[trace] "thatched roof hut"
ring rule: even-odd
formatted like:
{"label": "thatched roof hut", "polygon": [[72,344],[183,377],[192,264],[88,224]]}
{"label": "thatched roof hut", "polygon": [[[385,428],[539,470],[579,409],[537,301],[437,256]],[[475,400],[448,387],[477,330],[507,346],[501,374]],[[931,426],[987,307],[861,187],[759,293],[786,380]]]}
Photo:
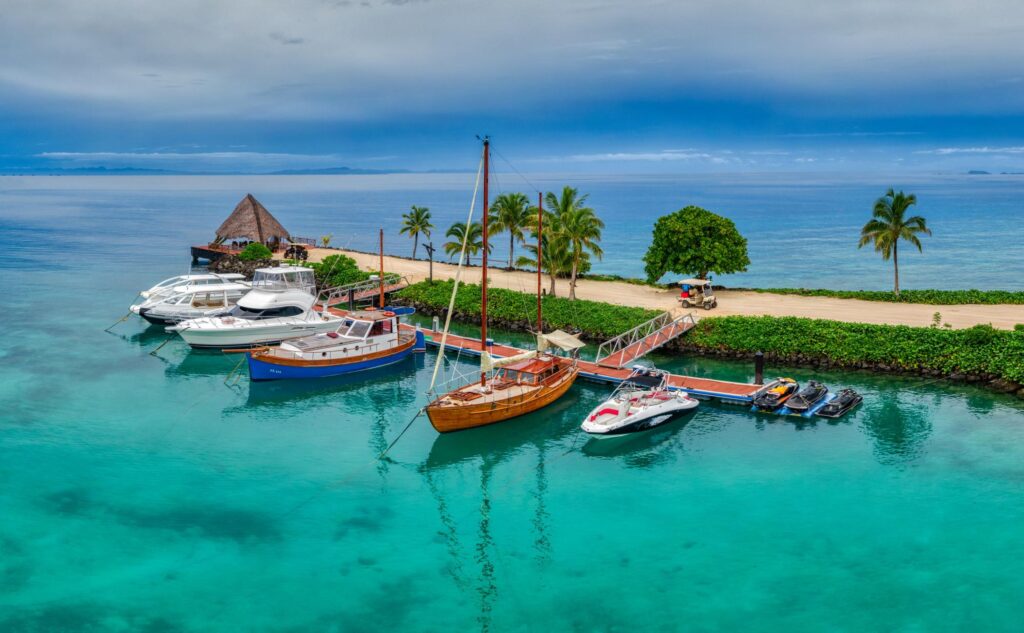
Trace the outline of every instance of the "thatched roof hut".
{"label": "thatched roof hut", "polygon": [[247,194],[238,204],[230,215],[220,226],[216,232],[216,243],[221,243],[229,239],[236,239],[243,238],[253,241],[264,243],[271,241],[280,241],[288,238],[290,234],[266,208],[251,194]]}

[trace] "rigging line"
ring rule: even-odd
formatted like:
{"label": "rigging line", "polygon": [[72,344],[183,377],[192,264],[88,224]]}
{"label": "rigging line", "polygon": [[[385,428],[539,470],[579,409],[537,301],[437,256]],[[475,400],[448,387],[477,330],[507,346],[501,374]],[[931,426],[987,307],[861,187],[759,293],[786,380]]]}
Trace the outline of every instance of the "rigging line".
{"label": "rigging line", "polygon": [[388,445],[377,457],[378,460],[384,459],[387,454],[395,445],[412,425],[419,416],[426,410],[421,408],[412,418],[409,422],[397,436]]}
{"label": "rigging line", "polygon": [[543,193],[542,191],[520,172],[515,167],[501,152],[492,147],[492,153],[497,154],[518,176],[524,180],[528,186],[538,193]]}
{"label": "rigging line", "polygon": [[[443,358],[458,289],[461,279],[470,232],[470,227],[476,203],[483,167],[483,157],[481,157],[476,177],[473,194],[465,228],[460,256],[452,291],[445,320],[445,325],[439,347],[438,356]],[[437,378],[439,363],[436,363],[434,368],[428,393],[432,392]]]}

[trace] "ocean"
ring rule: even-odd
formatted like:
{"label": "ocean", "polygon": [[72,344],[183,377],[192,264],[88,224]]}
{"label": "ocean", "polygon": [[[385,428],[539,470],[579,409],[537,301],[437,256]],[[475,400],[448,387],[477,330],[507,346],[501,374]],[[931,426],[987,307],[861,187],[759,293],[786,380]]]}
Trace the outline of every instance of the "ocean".
{"label": "ocean", "polygon": [[[780,420],[723,405],[703,404],[694,415],[648,434],[610,443],[589,442],[577,432],[581,419],[609,393],[607,387],[581,382],[549,409],[492,427],[440,437],[421,416],[382,461],[376,458],[422,408],[436,356],[419,356],[387,372],[310,383],[224,384],[238,358],[190,349],[167,336],[133,317],[107,332],[139,290],[188,268],[187,244],[205,241],[241,196],[251,190],[296,234],[333,232],[335,243],[370,250],[377,225],[389,226],[412,203],[431,206],[441,225],[465,210],[469,175],[388,177],[0,178],[0,243],[4,244],[0,352],[0,632],[54,631],[622,631],[1017,631],[1022,614],[1024,542],[1024,403],[1012,397],[936,380],[773,366],[768,373],[856,388],[866,400],[839,422]],[[882,183],[841,181],[799,185],[750,178],[740,183],[637,179],[578,181],[608,222],[602,270],[634,274],[647,239],[637,220],[693,202],[731,215],[750,239],[754,266],[734,284],[887,287],[888,272],[875,255],[855,250],[856,230]],[[922,254],[907,257],[905,280],[920,287],[1021,288],[1018,181],[956,178],[911,183],[936,231]],[[650,360],[673,371],[733,380],[752,379],[750,364],[657,354]],[[408,255],[412,243],[389,232],[389,250]],[[521,342],[520,334],[491,330],[497,341]],[[470,374],[471,363],[450,357],[451,366]]]}

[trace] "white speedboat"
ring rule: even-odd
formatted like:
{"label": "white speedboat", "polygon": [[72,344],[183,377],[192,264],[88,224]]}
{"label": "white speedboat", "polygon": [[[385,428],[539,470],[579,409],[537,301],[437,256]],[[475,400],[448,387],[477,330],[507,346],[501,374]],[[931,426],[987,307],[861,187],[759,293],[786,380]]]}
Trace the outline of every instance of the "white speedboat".
{"label": "white speedboat", "polygon": [[634,367],[633,371],[616,389],[610,398],[593,409],[582,424],[582,430],[595,438],[612,438],[648,430],[668,422],[674,418],[697,407],[699,402],[680,391],[674,391],[668,388],[669,372],[641,367]]}
{"label": "white speedboat", "polygon": [[247,293],[252,289],[249,283],[222,283],[218,284],[186,285],[177,287],[177,292],[172,293],[161,299],[147,301],[131,307],[131,311],[153,324],[160,325],[173,325],[186,320],[225,314]]}
{"label": "white speedboat", "polygon": [[277,268],[263,268],[256,271],[252,284],[252,290],[240,299],[237,304],[223,315],[189,320],[167,328],[167,332],[177,332],[192,348],[232,349],[280,343],[281,341],[337,330],[343,318],[315,310],[315,281],[312,269],[287,266]]}

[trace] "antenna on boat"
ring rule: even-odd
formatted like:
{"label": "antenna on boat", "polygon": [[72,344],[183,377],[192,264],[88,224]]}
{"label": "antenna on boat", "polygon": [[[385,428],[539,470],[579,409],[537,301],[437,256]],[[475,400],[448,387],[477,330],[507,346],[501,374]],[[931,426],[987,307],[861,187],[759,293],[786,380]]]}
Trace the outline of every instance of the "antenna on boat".
{"label": "antenna on boat", "polygon": [[[482,236],[483,244],[482,267],[481,302],[481,350],[482,354],[487,354],[487,299],[488,287],[487,283],[488,271],[488,236],[489,196],[489,147],[490,143],[488,135],[481,139],[483,143],[483,196],[482,219]],[[482,388],[486,386],[486,371],[481,367],[480,379]],[[467,226],[467,234],[470,227]]]}

